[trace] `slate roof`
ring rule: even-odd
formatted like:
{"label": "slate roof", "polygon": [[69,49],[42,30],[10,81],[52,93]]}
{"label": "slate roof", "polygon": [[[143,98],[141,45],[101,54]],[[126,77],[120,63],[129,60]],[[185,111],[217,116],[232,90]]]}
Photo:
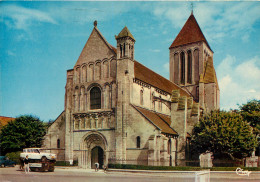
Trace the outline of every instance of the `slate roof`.
{"label": "slate roof", "polygon": [[202,41],[206,43],[209,48],[211,49],[208,43],[199,26],[193,14],[192,13],[177,36],[171,45],[170,48],[176,47],[181,45],[185,45],[188,44]]}
{"label": "slate roof", "polygon": [[117,49],[113,46],[110,44],[109,44],[111,48],[112,48],[115,53],[117,53]]}
{"label": "slate roof", "polygon": [[134,37],[133,36],[127,27],[125,26],[123,30],[117,35],[119,36],[116,36],[116,39],[127,37],[129,37],[133,39],[135,41]]}
{"label": "slate roof", "polygon": [[215,70],[213,63],[213,58],[211,57],[209,57],[205,64],[204,71],[204,72],[201,79],[200,78],[200,82],[209,83],[216,83],[217,85],[217,89],[219,89],[218,83]]}
{"label": "slate roof", "polygon": [[168,93],[171,94],[173,90],[180,90],[180,95],[190,97],[190,94],[172,82],[158,74],[146,67],[140,63],[136,61],[134,63],[135,78],[136,78],[155,87]]}
{"label": "slate roof", "polygon": [[164,133],[172,134],[174,135],[178,135],[176,131],[172,128],[170,126],[170,121],[171,121],[169,116],[161,114],[158,113],[153,111],[142,108],[141,107],[132,105],[135,109],[149,121],[156,127],[162,131]]}

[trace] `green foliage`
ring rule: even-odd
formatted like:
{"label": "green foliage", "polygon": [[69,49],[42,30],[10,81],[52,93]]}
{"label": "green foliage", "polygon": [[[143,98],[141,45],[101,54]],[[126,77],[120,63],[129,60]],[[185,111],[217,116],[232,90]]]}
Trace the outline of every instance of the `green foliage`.
{"label": "green foliage", "polygon": [[8,153],[4,156],[8,157],[10,160],[17,162],[15,163],[18,164],[20,163],[20,153],[23,151],[17,151],[19,152],[14,152]]}
{"label": "green foliage", "polygon": [[213,152],[214,156],[220,158],[226,155],[227,156],[231,157],[231,159],[238,158],[240,159],[249,155],[253,151],[257,144],[256,137],[253,135],[252,128],[247,122],[243,121],[242,116],[238,113],[233,112],[217,111],[213,111],[207,115],[203,116],[194,128],[191,142],[192,146],[192,150],[195,152],[202,153],[206,152],[207,150]]}
{"label": "green foliage", "polygon": [[143,170],[179,170],[181,171],[198,170],[202,169],[199,167],[184,167],[176,166],[178,167],[166,166],[149,166],[139,165],[123,164],[110,164],[109,163],[108,168],[122,169],[126,169]]}
{"label": "green foliage", "polygon": [[39,120],[39,118],[31,116],[32,115],[25,115],[17,118],[13,121],[10,122],[2,128],[0,135],[1,140],[0,142],[0,146],[2,155],[3,155],[10,152],[22,151],[23,148],[32,147],[41,147],[42,141],[44,136],[46,132],[46,127],[43,122]]}
{"label": "green foliage", "polygon": [[[122,164],[110,164],[109,163],[108,168],[121,169],[130,169],[147,170],[161,170],[178,171],[198,171],[206,169],[210,169],[210,171],[236,171],[237,167],[217,167],[209,168],[191,167],[187,166],[183,167],[178,166],[172,167],[174,166],[146,166],[140,165]],[[259,167],[249,168],[243,168],[245,167],[241,168],[244,170],[255,171],[260,171],[260,169]]]}
{"label": "green foliage", "polygon": [[257,136],[258,135],[260,134],[260,100],[252,100],[247,103],[240,106],[240,112],[244,119],[245,120],[254,128],[254,132]]}
{"label": "green foliage", "polygon": [[51,120],[51,119],[46,123],[44,123],[48,129],[52,124],[53,124],[55,120]]}

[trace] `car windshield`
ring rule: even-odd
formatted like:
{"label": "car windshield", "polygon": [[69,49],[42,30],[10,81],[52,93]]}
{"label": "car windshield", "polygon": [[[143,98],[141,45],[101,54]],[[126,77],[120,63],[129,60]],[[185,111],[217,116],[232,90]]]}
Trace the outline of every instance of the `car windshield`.
{"label": "car windshield", "polygon": [[37,149],[32,149],[32,152],[35,153],[39,153],[41,152]]}
{"label": "car windshield", "polygon": [[23,152],[26,153],[40,153],[40,149],[30,148],[28,149],[23,149]]}

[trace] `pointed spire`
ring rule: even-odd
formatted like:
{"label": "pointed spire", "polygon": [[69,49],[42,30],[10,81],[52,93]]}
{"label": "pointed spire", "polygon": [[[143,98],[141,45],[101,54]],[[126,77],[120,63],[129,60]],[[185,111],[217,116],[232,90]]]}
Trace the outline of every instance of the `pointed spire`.
{"label": "pointed spire", "polygon": [[119,35],[114,37],[117,39],[125,37],[129,37],[133,39],[135,41],[134,37],[133,36],[130,32],[128,28],[125,26],[123,30],[118,34]]}
{"label": "pointed spire", "polygon": [[170,48],[177,47],[179,46],[202,41],[206,43],[208,45],[209,49],[211,49],[208,43],[199,26],[193,14],[193,11],[192,11],[190,16],[177,36],[171,45]]}
{"label": "pointed spire", "polygon": [[94,27],[97,27],[97,20],[95,20],[94,23]]}
{"label": "pointed spire", "polygon": [[193,8],[193,2],[191,2],[191,15],[193,15],[193,10],[194,6]]}

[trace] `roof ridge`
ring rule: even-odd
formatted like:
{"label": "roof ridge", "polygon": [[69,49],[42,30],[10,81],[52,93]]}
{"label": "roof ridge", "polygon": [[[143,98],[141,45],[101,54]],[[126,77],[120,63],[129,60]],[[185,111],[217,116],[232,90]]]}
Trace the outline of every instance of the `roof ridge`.
{"label": "roof ridge", "polygon": [[16,119],[14,117],[2,116],[0,116],[0,117],[9,118],[13,118]]}
{"label": "roof ridge", "polygon": [[[213,58],[212,56],[209,56],[205,63],[202,76],[200,82],[207,83],[215,83],[217,87],[218,90],[219,88],[219,87],[216,73],[214,65]],[[211,69],[213,70],[210,70]]]}
{"label": "roof ridge", "polygon": [[[155,126],[163,133],[167,133],[175,135],[178,135],[178,133],[171,127],[169,125],[165,120],[160,117],[156,111],[150,110],[146,108],[141,107],[136,105],[131,104],[141,115]],[[169,118],[170,120],[170,117]]]}
{"label": "roof ridge", "polygon": [[173,42],[169,48],[171,48],[176,47],[193,43],[200,42],[202,41],[206,43],[210,50],[212,51],[197,21],[194,15],[192,14],[191,14],[176,37]]}
{"label": "roof ridge", "polygon": [[[206,81],[207,84],[208,83],[214,83],[215,81],[215,71],[213,63],[213,59],[210,55],[206,61],[204,72],[203,78],[204,82]],[[210,78],[206,78],[206,76],[213,76],[212,81]],[[209,70],[212,68],[214,70]],[[207,81],[205,80],[207,80],[209,81]]]}
{"label": "roof ridge", "polygon": [[148,109],[147,108],[136,105],[132,104],[133,106],[141,108],[155,113],[156,114],[160,114],[170,117],[170,116],[166,114],[160,113],[156,111]]}
{"label": "roof ridge", "polygon": [[103,41],[105,45],[106,45],[108,49],[112,51],[113,52],[111,53],[116,55],[117,54],[115,49],[112,48],[111,44],[109,44],[105,38],[101,33],[97,27],[95,25],[90,34],[90,35],[87,40],[79,56],[75,65],[74,66],[74,67],[77,66],[77,65],[82,63],[84,59],[84,55],[85,56],[89,54],[86,54],[86,50],[88,46],[89,41],[90,41],[92,36],[94,35],[92,34],[97,34],[97,37],[101,40],[99,41]]}
{"label": "roof ridge", "polygon": [[129,37],[135,41],[135,40],[129,29],[128,30],[127,26],[125,26],[118,35],[119,36],[115,36],[116,40],[117,39],[125,37]]}
{"label": "roof ridge", "polygon": [[[148,70],[152,72],[158,76],[168,81],[172,84],[176,86],[180,89],[185,92],[189,95],[191,96],[188,92],[178,85],[172,82],[166,78],[157,73],[149,68],[142,64],[136,60],[134,61],[141,65],[148,69]],[[159,88],[154,85],[153,86],[155,87],[166,92],[169,92],[165,90],[164,90],[161,88]],[[153,84],[147,83],[151,85]],[[171,94],[170,92],[169,94]]]}
{"label": "roof ridge", "polygon": [[[139,107],[132,104],[129,105],[133,105],[131,106],[133,107],[143,116],[154,125],[157,129],[162,130],[148,118],[140,111],[139,112],[138,108],[135,107]],[[141,108],[142,108],[142,107],[141,106]],[[144,108],[143,107],[143,109],[144,109]]]}
{"label": "roof ridge", "polygon": [[109,48],[115,53],[116,53],[114,49],[113,49],[111,44],[107,42],[107,41],[104,36],[103,36],[99,30],[95,25],[93,29],[94,30],[95,29],[98,33],[100,36],[104,41]]}
{"label": "roof ridge", "polygon": [[[159,116],[157,117],[159,117],[171,128],[177,133],[169,124],[168,122],[163,119],[160,115],[161,113],[156,113],[158,112],[154,113]],[[164,114],[162,114],[162,115],[163,115]],[[171,120],[171,117],[170,118]]]}

